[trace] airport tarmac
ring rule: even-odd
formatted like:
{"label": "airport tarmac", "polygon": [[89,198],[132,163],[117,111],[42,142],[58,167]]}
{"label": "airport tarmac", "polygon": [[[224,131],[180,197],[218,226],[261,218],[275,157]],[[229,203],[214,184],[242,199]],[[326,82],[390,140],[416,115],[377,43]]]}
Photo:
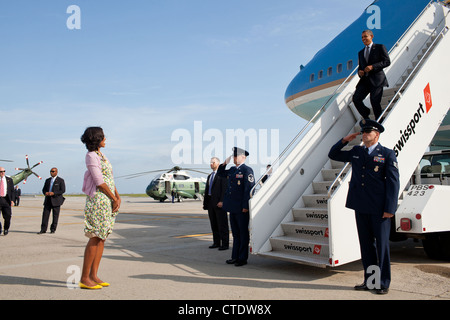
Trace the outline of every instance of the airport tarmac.
{"label": "airport tarmac", "polygon": [[83,233],[84,197],[68,196],[62,208],[58,228],[55,234],[36,234],[40,229],[43,197],[22,197],[19,207],[14,207],[10,233],[6,236],[0,235],[1,256],[0,261],[0,299],[19,300],[92,300],[266,300],[399,300],[450,300],[450,263],[430,260],[425,255],[421,243],[411,240],[391,244],[392,271],[392,282],[389,294],[385,295],[355,291],[353,286],[362,282],[362,269],[360,261],[334,268],[319,268],[251,255],[247,265],[238,267],[224,263],[230,258],[231,250],[220,251],[207,248],[212,242],[208,217],[200,201],[189,200],[181,203],[157,202],[150,198],[136,197],[123,197],[121,209],[117,219],[114,231],[106,242],[99,274],[101,279],[111,283],[110,287],[97,290],[82,290],[77,287],[85,246],[88,240]]}

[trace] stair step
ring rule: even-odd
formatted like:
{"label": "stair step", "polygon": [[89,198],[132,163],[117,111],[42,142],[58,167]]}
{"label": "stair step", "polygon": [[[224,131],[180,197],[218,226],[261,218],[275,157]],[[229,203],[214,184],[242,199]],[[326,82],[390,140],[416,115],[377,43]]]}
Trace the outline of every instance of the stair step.
{"label": "stair step", "polygon": [[[324,182],[325,181],[334,181],[342,169],[324,169],[321,171]],[[342,176],[343,178],[350,168],[351,167],[347,167]]]}
{"label": "stair step", "polygon": [[292,237],[283,236],[281,237],[275,237],[270,239],[273,251],[278,251],[286,253],[297,256],[316,257],[324,257],[329,258],[329,245],[322,242],[315,241],[311,241],[304,239],[299,240],[299,239]]}
{"label": "stair step", "polygon": [[340,161],[332,160],[330,159],[331,168],[336,169],[342,169],[344,167],[345,163]]}
{"label": "stair step", "polygon": [[295,238],[299,240],[312,240],[318,243],[323,244],[328,244],[329,232],[328,225],[327,221],[320,223],[307,223],[295,221],[281,224],[283,230],[285,234],[285,236]]}
{"label": "stair step", "polygon": [[[324,194],[328,193],[328,191],[333,181],[317,181],[319,182],[314,182],[312,183],[314,192],[316,194]],[[333,190],[337,188],[337,186],[336,184],[333,188]]]}
{"label": "stair step", "polygon": [[293,208],[292,211],[293,216],[295,221],[310,223],[324,223],[328,221],[328,212],[327,208],[320,208],[306,207],[304,208]]}
{"label": "stair step", "polygon": [[309,265],[316,267],[326,268],[329,264],[329,260],[328,257],[310,257],[294,255],[278,251],[269,251],[271,252],[259,253],[258,255],[269,258],[297,263]]}
{"label": "stair step", "polygon": [[306,206],[311,207],[316,207],[327,208],[328,199],[328,195],[326,194],[313,194],[311,195],[303,195],[302,197],[304,202]]}

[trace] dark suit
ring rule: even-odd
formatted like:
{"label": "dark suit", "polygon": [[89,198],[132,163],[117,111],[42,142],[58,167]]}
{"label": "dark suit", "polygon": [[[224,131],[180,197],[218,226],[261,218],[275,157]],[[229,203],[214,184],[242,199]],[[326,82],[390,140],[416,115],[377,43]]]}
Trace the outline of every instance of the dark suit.
{"label": "dark suit", "polygon": [[[14,184],[12,178],[8,177],[5,176],[7,184],[6,193],[5,197],[0,197],[0,205],[2,214],[4,221],[4,229],[6,233],[9,230],[10,226],[11,219],[12,213],[11,206],[11,202],[15,202],[15,197]],[[0,224],[0,233],[2,229],[1,221]]]}
{"label": "dark suit", "polygon": [[53,218],[52,223],[50,227],[50,232],[55,232],[57,227],[59,216],[60,211],[60,207],[64,202],[65,198],[62,196],[65,192],[65,183],[63,179],[57,176],[51,188],[51,177],[46,180],[42,191],[44,195],[48,192],[52,192],[55,194],[52,196],[45,196],[43,213],[41,227],[41,233],[45,233],[47,231],[50,212],[53,211]]}
{"label": "dark suit", "polygon": [[249,212],[243,212],[243,209],[249,209],[250,192],[255,183],[254,178],[253,169],[242,163],[239,167],[232,167],[228,170],[225,169],[225,165],[220,165],[217,172],[219,176],[226,177],[228,180],[227,189],[224,196],[223,205],[223,209],[228,212],[230,212],[230,225],[232,230],[233,242],[232,259],[247,263],[248,256],[250,235],[248,227],[249,223]]}
{"label": "dark suit", "polygon": [[366,119],[369,117],[370,109],[365,106],[363,101],[370,93],[370,100],[376,121],[382,113],[381,105],[381,101],[383,94],[383,87],[389,86],[386,76],[383,69],[389,66],[391,62],[387,51],[384,45],[380,44],[373,44],[369,56],[368,61],[367,62],[364,55],[365,53],[365,48],[358,53],[358,58],[359,66],[358,71],[363,71],[366,67],[371,65],[373,66],[373,70],[361,77],[357,85],[353,98],[353,102],[359,113]]}
{"label": "dark suit", "polygon": [[[227,212],[217,206],[218,202],[223,202],[223,198],[226,188],[227,181],[226,178],[219,176],[215,173],[213,179],[212,183],[210,186],[211,174],[208,175],[205,189],[205,193],[203,203],[203,209],[208,211],[213,237],[213,245],[224,248],[229,248],[229,233]],[[211,188],[211,193],[208,192]]]}
{"label": "dark suit", "polygon": [[[397,208],[399,189],[399,175],[397,161],[394,151],[378,144],[370,155],[365,151],[365,147],[357,146],[348,151],[340,150],[347,144],[340,140],[330,149],[329,158],[339,161],[352,163],[352,175],[347,196],[346,207],[355,210],[355,214],[361,251],[362,260],[365,272],[370,265],[376,265],[380,266],[381,276],[380,283],[382,288],[389,288],[391,276],[390,271],[389,238],[391,222],[389,218],[382,218],[384,212],[395,214]],[[370,274],[365,273],[365,283]]]}

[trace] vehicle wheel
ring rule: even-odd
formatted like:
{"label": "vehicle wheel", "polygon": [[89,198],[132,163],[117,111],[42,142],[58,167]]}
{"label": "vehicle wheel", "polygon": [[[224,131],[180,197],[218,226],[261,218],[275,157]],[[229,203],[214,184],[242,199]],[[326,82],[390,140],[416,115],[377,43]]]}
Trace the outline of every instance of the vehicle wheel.
{"label": "vehicle wheel", "polygon": [[429,258],[437,260],[441,260],[450,261],[450,232],[440,232],[434,233],[427,234],[425,239],[422,241],[424,248],[425,252]]}

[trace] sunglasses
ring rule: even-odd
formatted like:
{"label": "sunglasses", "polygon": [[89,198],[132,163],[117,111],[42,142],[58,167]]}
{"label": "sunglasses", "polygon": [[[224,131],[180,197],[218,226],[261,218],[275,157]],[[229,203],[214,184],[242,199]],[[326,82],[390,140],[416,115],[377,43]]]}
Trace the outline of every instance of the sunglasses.
{"label": "sunglasses", "polygon": [[0,171],[0,173],[3,173],[7,171],[4,170],[2,171]]}

